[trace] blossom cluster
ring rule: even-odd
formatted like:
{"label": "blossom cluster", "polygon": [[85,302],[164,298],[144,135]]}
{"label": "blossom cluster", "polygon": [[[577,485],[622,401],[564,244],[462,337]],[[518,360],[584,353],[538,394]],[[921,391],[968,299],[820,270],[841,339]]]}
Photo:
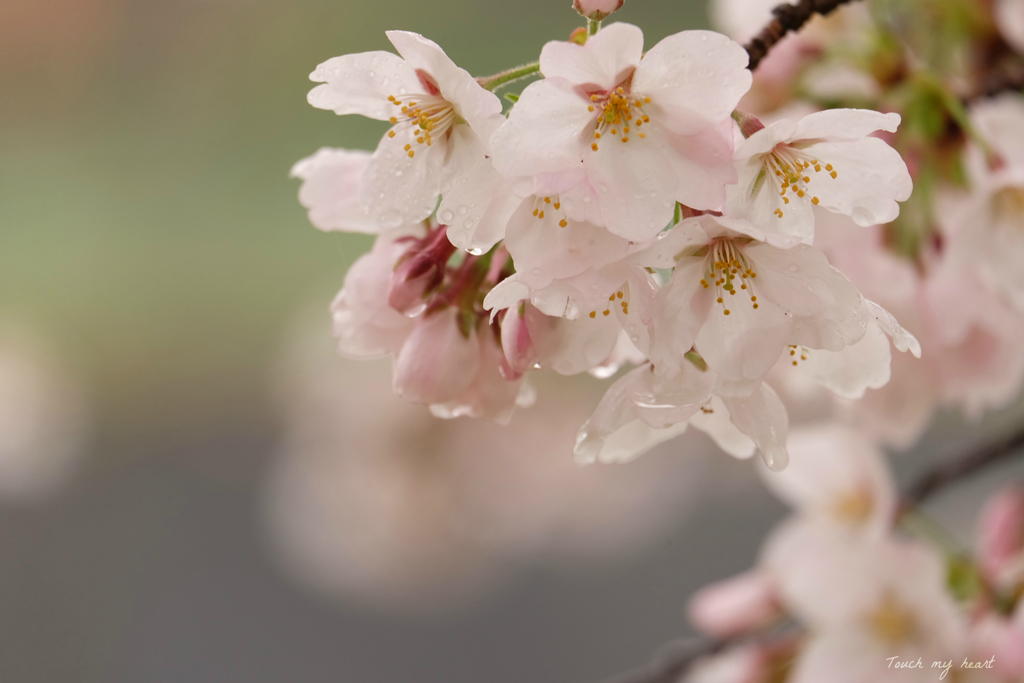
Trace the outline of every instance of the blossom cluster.
{"label": "blossom cluster", "polygon": [[[975,564],[958,555],[950,562],[941,550],[925,542],[899,535],[894,526],[916,513],[898,509],[896,488],[883,454],[869,438],[845,426],[817,425],[794,431],[790,441],[793,461],[785,472],[764,477],[766,485],[796,511],[769,535],[754,569],[704,588],[690,600],[690,617],[698,628],[712,636],[742,640],[743,636],[765,630],[774,632],[771,638],[740,644],[701,662],[682,682],[755,683],[784,680],[789,683],[967,680],[976,683],[1008,683],[1024,680],[1024,604],[1015,599],[1024,583],[1024,493],[1015,485],[997,492],[984,507],[977,524]],[[818,457],[824,449],[831,458]]]}
{"label": "blossom cluster", "polygon": [[[774,470],[787,465],[788,412],[775,389],[793,373],[842,397],[855,398],[889,381],[892,346],[920,357],[920,344],[882,306],[867,298],[816,243],[816,228],[839,217],[848,221],[847,232],[858,236],[896,219],[913,186],[903,157],[885,140],[900,126],[900,114],[853,108],[824,110],[765,123],[737,108],[753,84],[746,50],[725,35],[700,29],[675,33],[645,51],[642,30],[621,21],[600,28],[592,18],[590,31],[544,45],[537,66],[477,79],[451,61],[439,46],[414,32],[388,31],[394,50],[338,56],[317,67],[309,100],[315,107],[387,121],[391,125],[373,153],[324,148],[296,165],[292,173],[303,180],[300,198],[317,228],[377,234],[375,247],[352,267],[332,308],[340,353],[357,358],[394,357],[394,391],[446,418],[465,415],[503,421],[534,398],[526,376],[536,370],[611,376],[627,363],[636,366],[613,384],[577,436],[576,455],[580,462],[628,460],[694,425],[738,458],[759,452]],[[494,90],[514,77],[536,72],[541,76],[523,90],[507,113]]]}

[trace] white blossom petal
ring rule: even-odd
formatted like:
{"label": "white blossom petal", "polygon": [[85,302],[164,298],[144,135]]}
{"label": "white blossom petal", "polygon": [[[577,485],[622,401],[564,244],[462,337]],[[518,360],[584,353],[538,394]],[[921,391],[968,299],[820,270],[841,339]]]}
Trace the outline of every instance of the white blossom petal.
{"label": "white blossom petal", "polygon": [[338,115],[358,114],[379,120],[388,120],[393,114],[394,107],[387,99],[389,95],[403,96],[406,92],[417,92],[422,88],[414,70],[403,59],[389,52],[375,51],[335,57],[319,65],[309,78],[313,81],[323,83],[310,91],[307,98],[310,104],[316,108],[333,110]]}
{"label": "white blossom petal", "polygon": [[644,107],[653,120],[680,135],[692,135],[729,117],[751,85],[753,75],[747,68],[749,57],[742,47],[725,36],[711,31],[696,30],[680,32],[666,37],[646,53],[633,78],[632,91],[651,98],[652,102]]}
{"label": "white blossom petal", "polygon": [[540,58],[540,70],[545,77],[562,79],[587,90],[610,90],[624,81],[639,64],[643,50],[643,33],[637,26],[619,22],[606,27],[594,36],[590,36],[584,46],[568,41],[553,41],[546,44],[542,50]]}

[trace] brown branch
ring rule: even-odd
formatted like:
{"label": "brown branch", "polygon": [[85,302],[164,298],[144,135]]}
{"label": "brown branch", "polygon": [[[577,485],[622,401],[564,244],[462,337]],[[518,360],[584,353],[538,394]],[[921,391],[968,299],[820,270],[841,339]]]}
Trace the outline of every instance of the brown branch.
{"label": "brown branch", "polygon": [[962,458],[938,465],[927,473],[908,488],[905,498],[909,503],[918,504],[953,484],[965,479],[990,466],[1017,455],[1024,453],[1024,429],[1001,441],[990,444]]}
{"label": "brown branch", "polygon": [[966,98],[967,102],[992,97],[1008,91],[1024,91],[1024,64],[1016,62],[1000,67],[982,78],[977,91]]}
{"label": "brown branch", "polygon": [[[1024,429],[1001,441],[990,444],[959,459],[936,466],[908,487],[904,500],[911,504],[919,504],[951,485],[971,476],[990,466],[1018,455],[1024,455]],[[644,668],[608,681],[607,683],[675,683],[701,658],[718,654],[744,641],[742,637],[705,641],[692,639],[667,646],[651,665]]]}
{"label": "brown branch", "polygon": [[798,0],[794,3],[777,5],[772,11],[774,18],[764,29],[748,42],[745,48],[749,56],[748,69],[754,71],[770,51],[787,33],[797,31],[815,15],[827,15],[842,5],[855,0]]}

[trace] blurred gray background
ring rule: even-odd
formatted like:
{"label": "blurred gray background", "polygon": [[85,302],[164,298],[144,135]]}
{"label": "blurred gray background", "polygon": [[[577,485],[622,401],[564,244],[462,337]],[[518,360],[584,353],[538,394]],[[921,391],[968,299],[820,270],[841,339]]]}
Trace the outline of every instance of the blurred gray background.
{"label": "blurred gray background", "polygon": [[[86,394],[92,424],[77,471],[63,491],[31,503],[0,500],[0,681],[18,683],[329,682],[596,682],[644,664],[665,643],[692,633],[683,613],[687,595],[706,582],[746,569],[755,559],[760,540],[785,511],[764,492],[748,466],[713,451],[700,436],[664,447],[629,467],[662,467],[665,459],[693,459],[709,482],[695,507],[665,540],[637,556],[565,569],[526,568],[496,592],[454,613],[400,616],[324,598],[288,579],[270,551],[263,501],[266,472],[281,443],[281,415],[274,398],[274,379],[290,325],[300,310],[323,310],[323,335],[329,334],[326,308],[353,260],[371,244],[367,237],[319,233],[309,225],[287,172],[292,163],[323,145],[372,148],[383,129],[379,123],[313,109],[306,104],[307,75],[322,60],[348,52],[390,48],[383,31],[394,27],[417,31],[439,42],[456,62],[480,76],[534,59],[545,40],[564,38],[580,22],[566,0],[525,0],[509,3],[456,0],[2,0],[0,15],[0,315],[32,325]],[[642,26],[649,46],[671,32],[708,25],[704,0],[629,0],[618,18]],[[928,459],[950,455],[1014,424],[1019,410],[970,428],[948,419],[912,454],[897,461],[903,479],[911,478]],[[940,501],[936,513],[969,532],[973,498],[1008,471],[1004,468],[970,490],[966,499]],[[594,405],[596,383],[583,388]]]}

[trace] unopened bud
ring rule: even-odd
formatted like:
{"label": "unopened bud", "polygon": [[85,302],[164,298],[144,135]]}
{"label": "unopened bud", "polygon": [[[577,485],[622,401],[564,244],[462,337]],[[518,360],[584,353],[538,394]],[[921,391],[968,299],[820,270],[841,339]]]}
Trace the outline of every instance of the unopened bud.
{"label": "unopened bud", "polygon": [[436,229],[422,240],[418,241],[403,255],[392,272],[389,284],[388,305],[395,310],[408,315],[418,315],[425,307],[427,297],[443,282],[447,263],[455,249],[447,239],[445,229],[441,227]]}
{"label": "unopened bud", "polygon": [[443,281],[444,271],[444,264],[440,264],[428,254],[418,253],[400,262],[391,275],[388,294],[388,303],[391,308],[402,313],[415,315],[423,308],[427,296]]}
{"label": "unopened bud", "polygon": [[739,126],[744,138],[748,138],[765,127],[761,121],[756,117],[736,109],[732,114],[732,118],[736,121]]}
{"label": "unopened bud", "polygon": [[775,581],[766,573],[755,570],[704,587],[691,600],[689,606],[690,619],[699,630],[717,637],[729,637],[752,631],[770,624],[782,615]]}
{"label": "unopened bud", "polygon": [[613,13],[622,7],[624,0],[574,0],[573,7],[578,13],[590,20],[596,21],[600,21]]}
{"label": "unopened bud", "polygon": [[977,532],[977,558],[982,572],[990,582],[1001,587],[1009,585],[1020,579],[1024,569],[1021,565],[1024,560],[1024,488],[1017,486],[1010,486],[999,491],[989,499],[980,513]]}
{"label": "unopened bud", "polygon": [[509,368],[515,373],[521,374],[533,368],[537,362],[538,355],[526,322],[525,303],[520,306],[508,309],[502,319],[501,326],[501,337],[502,349]]}
{"label": "unopened bud", "polygon": [[569,41],[570,42],[580,45],[585,45],[589,36],[588,28],[584,27],[577,27],[570,36]]}
{"label": "unopened bud", "polygon": [[431,405],[446,403],[455,399],[476,377],[480,362],[480,344],[474,332],[467,338],[460,329],[457,309],[449,308],[420,318],[415,328],[401,349],[394,363],[393,384],[395,392],[413,402]]}

